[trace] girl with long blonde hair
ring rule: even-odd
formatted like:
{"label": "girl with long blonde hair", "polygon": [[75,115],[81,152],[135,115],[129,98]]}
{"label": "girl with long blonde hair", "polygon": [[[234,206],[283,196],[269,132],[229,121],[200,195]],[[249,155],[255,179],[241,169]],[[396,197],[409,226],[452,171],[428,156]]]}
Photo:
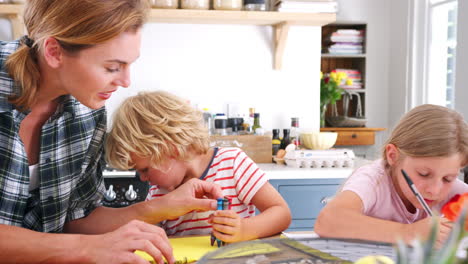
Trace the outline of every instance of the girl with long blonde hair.
{"label": "girl with long blonde hair", "polygon": [[[416,107],[403,116],[386,143],[383,152],[383,158],[358,169],[351,175],[335,198],[321,211],[315,226],[315,231],[322,236],[354,238],[390,242],[395,243],[399,238],[409,242],[418,237],[427,237],[430,231],[431,213],[436,217],[442,206],[455,195],[468,192],[468,185],[458,179],[463,168],[468,165],[468,125],[459,113],[445,107],[427,104]],[[442,216],[439,220],[438,237],[438,245],[443,244],[451,230],[451,223]],[[430,209],[426,211],[423,205],[413,193],[404,177],[403,170],[408,175]]]}

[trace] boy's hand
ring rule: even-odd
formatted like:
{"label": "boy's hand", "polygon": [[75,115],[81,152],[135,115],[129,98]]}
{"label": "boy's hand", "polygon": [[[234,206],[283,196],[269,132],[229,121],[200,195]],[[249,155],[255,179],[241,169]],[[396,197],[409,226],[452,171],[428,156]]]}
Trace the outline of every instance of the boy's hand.
{"label": "boy's hand", "polygon": [[235,211],[229,210],[219,210],[214,212],[210,218],[209,222],[212,223],[213,229],[213,234],[219,239],[225,242],[229,243],[243,241],[249,239],[245,237],[245,232],[243,232],[243,223],[244,219],[240,218],[240,217]]}

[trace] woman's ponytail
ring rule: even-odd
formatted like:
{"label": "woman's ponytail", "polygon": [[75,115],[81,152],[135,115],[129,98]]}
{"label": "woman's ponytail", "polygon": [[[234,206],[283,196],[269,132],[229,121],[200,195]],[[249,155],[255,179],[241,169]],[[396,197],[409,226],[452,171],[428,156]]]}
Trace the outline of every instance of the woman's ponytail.
{"label": "woman's ponytail", "polygon": [[9,98],[10,103],[14,104],[19,110],[25,110],[30,109],[35,100],[40,79],[40,73],[36,55],[36,47],[31,44],[31,47],[23,41],[21,45],[14,53],[10,55],[6,61],[6,66],[7,70],[16,83],[20,88],[19,94],[15,94]]}

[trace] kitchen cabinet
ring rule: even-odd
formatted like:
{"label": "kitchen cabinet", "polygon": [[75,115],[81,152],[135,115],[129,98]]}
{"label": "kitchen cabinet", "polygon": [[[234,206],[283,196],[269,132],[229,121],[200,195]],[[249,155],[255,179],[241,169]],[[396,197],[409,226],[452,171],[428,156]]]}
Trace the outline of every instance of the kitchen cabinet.
{"label": "kitchen cabinet", "polygon": [[320,131],[325,132],[337,132],[338,134],[337,140],[334,146],[343,146],[366,145],[374,145],[375,141],[375,134],[376,132],[385,130],[385,128],[381,128],[347,127],[343,128],[343,127],[337,128],[339,127],[329,127],[325,128],[321,128]]}
{"label": "kitchen cabinet", "polygon": [[[275,47],[274,52],[274,69],[281,69],[282,65],[282,58],[288,34],[289,29],[291,25],[323,26],[336,20],[336,13],[295,13],[266,11],[231,11],[209,10],[170,9],[159,9],[153,8],[150,12],[149,21],[157,23],[174,23],[197,24],[246,24],[253,25],[272,26],[274,30],[273,42]],[[16,5],[4,4],[0,6],[0,15],[4,15],[11,19],[14,39],[18,38],[24,34],[24,27],[21,16],[23,5]]]}
{"label": "kitchen cabinet", "polygon": [[[367,25],[358,23],[334,23],[322,27],[322,40],[321,71],[324,73],[329,73],[337,69],[342,69],[353,70],[353,76],[348,75],[349,78],[353,78],[355,88],[346,88],[345,90],[354,94],[349,103],[348,112],[344,114],[344,97],[336,103],[338,115],[343,115],[351,117],[355,117],[358,110],[359,100],[363,116],[366,116],[366,112],[365,95],[367,87],[366,76],[366,33]],[[338,34],[337,32],[346,30],[353,30],[361,35],[356,35]],[[326,116],[332,115],[332,107],[328,107]],[[355,76],[359,74],[361,76]]]}
{"label": "kitchen cabinet", "polygon": [[[341,116],[356,117],[360,106],[362,115],[366,117],[366,93],[367,89],[374,89],[378,87],[368,87],[367,77],[366,79],[367,40],[366,36],[367,30],[367,24],[363,23],[333,23],[322,27],[322,41],[321,72],[328,73],[336,69],[346,69],[353,70],[360,73],[360,77],[356,83],[356,87],[344,89],[354,94],[349,103],[348,108],[344,107],[345,102],[343,98],[336,103],[337,114]],[[376,132],[385,130],[385,128],[351,127],[325,127],[320,130],[325,131],[338,132],[338,137],[335,146],[373,145],[374,145]],[[337,42],[331,40],[331,35],[339,30],[354,30],[361,33],[355,36],[344,35],[339,35],[344,43],[341,49],[330,51],[330,47]],[[328,106],[326,116],[332,116],[332,107]],[[346,42],[347,38],[358,42]],[[357,38],[361,38],[363,42],[359,42]],[[351,77],[356,79],[356,76]]]}
{"label": "kitchen cabinet", "polygon": [[316,219],[321,210],[333,197],[341,185],[345,178],[321,178],[319,179],[270,179],[269,181],[272,185],[282,196],[288,204],[292,215],[292,222],[287,231],[296,231],[313,230]]}

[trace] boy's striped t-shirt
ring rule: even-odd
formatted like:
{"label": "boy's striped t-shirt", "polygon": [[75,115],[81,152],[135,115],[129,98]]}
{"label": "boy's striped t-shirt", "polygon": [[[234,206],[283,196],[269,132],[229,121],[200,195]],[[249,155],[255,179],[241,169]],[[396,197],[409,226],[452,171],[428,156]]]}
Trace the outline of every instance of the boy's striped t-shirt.
{"label": "boy's striped t-shirt", "polygon": [[[250,202],[257,192],[268,180],[265,174],[243,151],[238,148],[216,148],[213,158],[207,169],[200,178],[208,182],[213,182],[222,187],[223,195],[231,198],[231,210],[233,210],[242,218],[247,218],[255,215],[255,206]],[[175,236],[190,235],[197,235],[210,234],[212,227],[207,221],[214,211],[202,212],[197,212],[193,211],[175,219],[166,220],[160,223],[160,226],[166,230],[167,235]],[[169,192],[165,189],[161,189],[156,185],[150,188],[147,198],[147,200],[156,199]]]}

